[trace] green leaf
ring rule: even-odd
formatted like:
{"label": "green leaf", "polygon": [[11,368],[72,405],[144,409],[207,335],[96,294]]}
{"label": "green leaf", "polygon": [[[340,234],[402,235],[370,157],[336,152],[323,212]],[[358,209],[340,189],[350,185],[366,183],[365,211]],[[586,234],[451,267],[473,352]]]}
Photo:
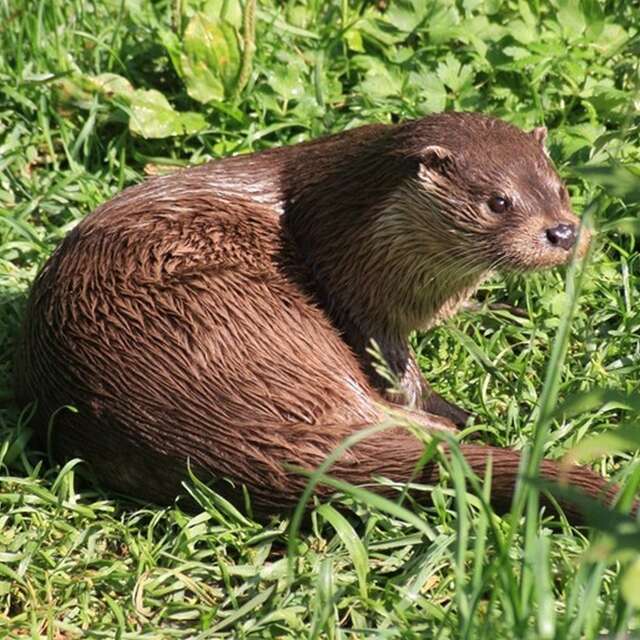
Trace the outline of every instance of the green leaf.
{"label": "green leaf", "polygon": [[548,533],[544,533],[535,540],[534,550],[537,570],[537,579],[534,583],[535,594],[538,604],[537,616],[538,638],[555,638],[555,615],[553,582],[549,571],[550,561],[550,537]]}
{"label": "green leaf", "polygon": [[387,22],[382,21],[369,18],[361,18],[355,25],[366,39],[382,45],[388,47],[401,42],[406,39],[406,34],[400,33],[394,26]]}
{"label": "green leaf", "polygon": [[463,87],[471,82],[473,78],[473,69],[468,65],[462,65],[452,54],[448,54],[444,62],[439,62],[436,72],[441,81],[454,92],[459,92]]}
{"label": "green leaf", "polygon": [[84,82],[75,78],[62,78],[52,83],[54,99],[63,106],[71,105],[80,109],[90,109],[94,101],[94,92],[96,89],[89,86]]}
{"label": "green leaf", "polygon": [[293,65],[282,66],[276,67],[274,70],[267,73],[267,79],[269,84],[276,93],[286,100],[291,100],[300,99],[305,94],[305,86],[303,78],[303,70],[300,65],[291,64]]}
{"label": "green leaf", "polygon": [[159,36],[162,44],[167,52],[177,74],[184,79],[185,75],[182,65],[182,44],[176,33],[168,29],[161,29],[159,32]]}
{"label": "green leaf", "polygon": [[498,13],[502,7],[505,0],[485,0],[481,3],[487,15],[492,15]]}
{"label": "green leaf", "polygon": [[530,4],[527,0],[518,0],[518,9],[521,17],[526,24],[532,27],[535,27],[538,21],[536,16],[531,9]]}
{"label": "green leaf", "polygon": [[556,141],[560,146],[564,157],[569,157],[573,154],[583,149],[593,147],[597,139],[606,132],[605,128],[599,124],[584,123],[565,127],[558,131],[555,137]]}
{"label": "green leaf", "polygon": [[523,44],[529,44],[535,41],[538,37],[536,26],[529,24],[522,20],[513,20],[509,25],[509,33],[514,39]]}
{"label": "green leaf", "polygon": [[202,9],[202,13],[212,20],[223,20],[239,30],[241,28],[243,15],[241,4],[239,0],[207,0]]}
{"label": "green leaf", "polygon": [[225,89],[221,80],[214,71],[209,69],[204,62],[195,62],[185,55],[181,55],[180,64],[184,74],[184,78],[188,94],[195,100],[204,104],[214,101],[222,101],[225,96]]}
{"label": "green leaf", "polygon": [[586,20],[582,9],[580,0],[559,0],[558,4],[559,8],[557,15],[559,24],[561,25],[563,30],[568,37],[576,37],[581,35],[584,31],[586,27]]}
{"label": "green leaf", "polygon": [[581,413],[592,412],[597,409],[606,410],[617,408],[629,409],[640,414],[640,393],[630,394],[611,389],[593,389],[588,391],[573,394],[564,401],[553,413],[553,417],[560,418],[566,420]]}
{"label": "green leaf", "polygon": [[399,30],[408,33],[413,32],[420,24],[424,19],[426,15],[427,4],[421,0],[394,0],[394,2],[390,3],[389,7],[385,14],[385,19]]}
{"label": "green leaf", "polygon": [[627,44],[631,36],[624,28],[617,24],[611,23],[606,23],[598,39],[594,44],[596,44],[601,58],[605,58],[611,56]]}
{"label": "green leaf", "polygon": [[607,543],[600,548],[592,547],[588,553],[590,559],[602,558],[609,554],[625,554],[630,551],[635,552],[640,548],[640,525],[636,522],[634,517],[605,505],[602,501],[586,495],[583,491],[569,484],[564,483],[559,479],[555,481],[543,480],[538,477],[524,476],[525,484],[547,492],[556,499],[571,504],[582,513],[586,524],[609,537]]}
{"label": "green leaf", "polygon": [[587,25],[587,33],[590,38],[597,38],[602,32],[604,28],[604,14],[601,1],[599,0],[581,0],[582,9]]}
{"label": "green leaf", "polygon": [[434,113],[444,111],[446,106],[447,94],[446,88],[441,80],[433,73],[424,72],[420,73],[410,73],[409,82],[412,87],[416,89],[418,94],[421,98],[421,105],[426,113]]}
{"label": "green leaf", "polygon": [[207,122],[204,116],[197,112],[188,111],[190,112],[177,112],[178,120],[178,126],[183,130],[180,132],[187,135],[197,133],[203,130],[207,127]]}
{"label": "green leaf", "polygon": [[635,422],[625,424],[584,440],[570,449],[566,456],[567,460],[574,461],[588,462],[603,455],[628,451],[640,450],[640,424]]}
{"label": "green leaf", "polygon": [[631,164],[619,164],[617,165],[602,165],[584,166],[575,168],[576,172],[586,178],[604,187],[613,195],[619,197],[629,204],[640,202],[640,166]]}
{"label": "green leaf", "polygon": [[350,50],[355,51],[361,53],[365,51],[362,36],[359,30],[355,28],[351,28],[344,33],[343,37],[347,45]]}
{"label": "green leaf", "polygon": [[[426,520],[422,519],[409,509],[388,498],[360,486],[354,485],[331,476],[317,470],[311,473],[304,469],[292,467],[293,472],[309,476],[312,482],[320,483],[333,488],[349,496],[354,500],[362,502],[372,509],[379,510],[403,521],[414,527],[430,540],[435,539],[435,534]],[[374,430],[369,428],[354,435],[358,436],[365,431]],[[345,441],[356,440],[356,436],[352,436]],[[297,534],[292,521],[291,531]],[[304,504],[302,500],[298,504]]]}
{"label": "green leaf", "polygon": [[111,73],[105,73],[87,78],[89,86],[94,90],[99,91],[108,96],[115,95],[128,95],[133,93],[134,89],[130,82],[125,78],[119,75]]}
{"label": "green leaf", "polygon": [[146,138],[162,138],[200,131],[206,127],[206,121],[202,115],[193,112],[181,113],[174,110],[162,93],[155,90],[136,90],[130,98],[129,112],[130,118],[129,127],[132,132]]}
{"label": "green leaf", "polygon": [[337,511],[330,504],[322,504],[317,510],[333,527],[347,549],[355,568],[359,584],[360,594],[363,598],[367,597],[368,556],[365,548],[362,542],[353,528],[346,518]]}
{"label": "green leaf", "polygon": [[199,102],[206,103],[215,100],[221,100],[232,93],[239,73],[241,62],[241,51],[238,35],[233,26],[224,20],[212,19],[201,13],[197,13],[189,22],[184,35],[184,50],[179,60],[189,95]]}
{"label": "green leaf", "polygon": [[502,53],[514,60],[532,59],[529,50],[523,47],[513,46],[503,47]]}
{"label": "green leaf", "polygon": [[627,603],[636,609],[640,608],[640,558],[638,558],[626,569],[620,581],[620,585],[623,596]]}
{"label": "green leaf", "polygon": [[382,74],[368,74],[367,78],[359,85],[362,92],[373,99],[399,95],[401,86],[396,77],[389,73]]}
{"label": "green leaf", "polygon": [[615,220],[601,227],[602,231],[614,230],[620,233],[631,235],[640,236],[640,218],[625,217],[620,219]]}
{"label": "green leaf", "polygon": [[589,101],[599,113],[605,116],[610,116],[618,110],[623,116],[633,98],[628,92],[622,91],[614,88],[604,87],[594,87],[593,94],[589,99]]}
{"label": "green leaf", "polygon": [[436,44],[442,44],[458,36],[460,32],[460,16],[458,11],[455,6],[438,6],[436,5],[429,14],[427,22],[428,29],[431,41]]}
{"label": "green leaf", "polygon": [[366,70],[365,78],[360,84],[360,90],[370,98],[384,98],[390,96],[400,95],[402,88],[402,79],[398,71],[393,67],[385,64],[380,60],[371,56],[357,56],[354,60],[359,67]]}
{"label": "green leaf", "polygon": [[220,631],[240,620],[247,614],[254,611],[259,610],[260,606],[267,601],[276,588],[276,585],[272,585],[259,593],[240,607],[236,609],[231,609],[227,611],[220,611],[218,614],[218,619],[222,619],[208,630],[211,633],[215,631]]}

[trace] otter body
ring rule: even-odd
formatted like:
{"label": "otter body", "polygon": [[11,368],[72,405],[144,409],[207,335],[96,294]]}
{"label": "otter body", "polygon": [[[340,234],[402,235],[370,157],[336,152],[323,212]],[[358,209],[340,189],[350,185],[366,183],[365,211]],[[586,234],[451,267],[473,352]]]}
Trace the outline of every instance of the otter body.
{"label": "otter body", "polygon": [[[158,502],[169,502],[179,493],[187,463],[221,480],[215,488],[238,501],[246,484],[258,513],[286,510],[295,505],[307,481],[290,467],[316,468],[344,438],[385,418],[385,404],[429,429],[446,429],[465,421],[466,413],[434,394],[422,377],[406,343],[411,329],[427,328],[452,314],[494,269],[526,270],[568,262],[575,241],[577,220],[570,210],[567,193],[544,151],[542,129],[528,134],[499,120],[472,114],[443,114],[395,126],[372,125],[313,142],[209,163],[131,187],[84,219],[62,242],[38,276],[29,299],[17,369],[18,391],[23,401],[38,401],[33,423],[44,439],[49,430],[56,457],[79,457],[89,461],[102,481],[116,490]],[[332,467],[332,475],[360,484],[377,475],[408,481],[423,451],[422,442],[401,426],[363,440]],[[478,445],[461,447],[471,466],[481,474],[488,456],[493,456],[494,502],[509,503],[520,461],[517,452]],[[398,383],[391,390],[376,372],[366,348],[375,340]],[[569,478],[595,496],[605,483],[588,469],[575,468]],[[423,482],[436,481],[438,466],[429,463],[421,472]],[[542,463],[547,477],[557,476],[555,463]]]}

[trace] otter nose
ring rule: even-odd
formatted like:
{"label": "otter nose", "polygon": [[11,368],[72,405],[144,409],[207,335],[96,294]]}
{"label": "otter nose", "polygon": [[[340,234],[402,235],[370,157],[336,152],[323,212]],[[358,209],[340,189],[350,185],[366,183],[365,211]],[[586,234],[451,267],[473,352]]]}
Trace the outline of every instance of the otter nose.
{"label": "otter nose", "polygon": [[561,247],[566,250],[571,249],[575,243],[576,239],[576,227],[572,224],[562,223],[546,230],[546,236],[548,240],[552,245]]}

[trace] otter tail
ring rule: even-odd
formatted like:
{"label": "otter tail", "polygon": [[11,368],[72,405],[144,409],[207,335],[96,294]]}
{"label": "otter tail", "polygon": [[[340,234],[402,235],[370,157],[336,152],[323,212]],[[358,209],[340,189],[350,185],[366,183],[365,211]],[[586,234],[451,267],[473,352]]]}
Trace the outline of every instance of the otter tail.
{"label": "otter tail", "polygon": [[[382,476],[397,482],[415,481],[432,485],[440,481],[442,466],[435,456],[421,468],[416,468],[425,449],[422,442],[405,429],[396,428],[378,433],[360,442],[344,454],[328,471],[329,475],[356,485],[371,481],[371,477]],[[614,503],[620,489],[587,467],[575,466],[566,467],[554,461],[544,459],[539,468],[539,476],[543,482],[563,488],[554,496],[567,517],[574,524],[584,523],[585,496],[610,506]],[[491,504],[496,511],[502,513],[508,511],[511,505],[520,471],[522,454],[514,450],[474,444],[470,445],[460,445],[460,451],[471,471],[482,480],[485,475],[487,464],[491,460]],[[396,488],[381,484],[369,486],[374,491],[392,498],[398,496]],[[553,503],[543,494],[542,503],[550,507]],[[326,494],[328,489],[319,487],[317,493]]]}

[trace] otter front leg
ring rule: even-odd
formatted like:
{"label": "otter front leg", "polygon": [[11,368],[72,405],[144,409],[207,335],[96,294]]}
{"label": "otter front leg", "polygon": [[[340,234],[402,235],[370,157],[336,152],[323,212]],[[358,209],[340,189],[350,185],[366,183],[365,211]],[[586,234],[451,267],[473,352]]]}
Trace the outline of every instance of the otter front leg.
{"label": "otter front leg", "polygon": [[424,378],[414,355],[406,341],[402,340],[393,340],[379,336],[374,339],[375,349],[371,349],[372,339],[353,329],[344,333],[344,337],[357,355],[363,371],[372,385],[389,404],[444,417],[459,427],[464,427],[471,416],[470,413],[444,399],[433,390]]}
{"label": "otter front leg", "polygon": [[472,416],[469,412],[443,398],[432,389],[423,376],[413,354],[408,352],[403,372],[397,372],[397,383],[395,388],[388,388],[383,391],[384,397],[393,404],[398,404],[411,409],[415,409],[446,418],[459,427],[464,427]]}
{"label": "otter front leg", "polygon": [[464,427],[472,416],[471,413],[441,397],[441,396],[431,389],[427,382],[423,378],[424,388],[422,399],[421,409],[426,412],[438,415],[450,419],[457,427]]}
{"label": "otter front leg", "polygon": [[427,382],[423,378],[423,392],[419,395],[408,393],[401,389],[388,389],[383,392],[383,396],[390,404],[431,414],[445,418],[455,425],[460,428],[464,427],[472,416],[472,414],[458,406],[448,401],[431,389]]}
{"label": "otter front leg", "polygon": [[405,420],[408,424],[416,424],[422,427],[429,432],[455,432],[458,426],[447,418],[440,415],[425,412],[421,410],[407,408],[396,404],[392,404],[388,413],[393,418],[399,419],[400,423]]}

